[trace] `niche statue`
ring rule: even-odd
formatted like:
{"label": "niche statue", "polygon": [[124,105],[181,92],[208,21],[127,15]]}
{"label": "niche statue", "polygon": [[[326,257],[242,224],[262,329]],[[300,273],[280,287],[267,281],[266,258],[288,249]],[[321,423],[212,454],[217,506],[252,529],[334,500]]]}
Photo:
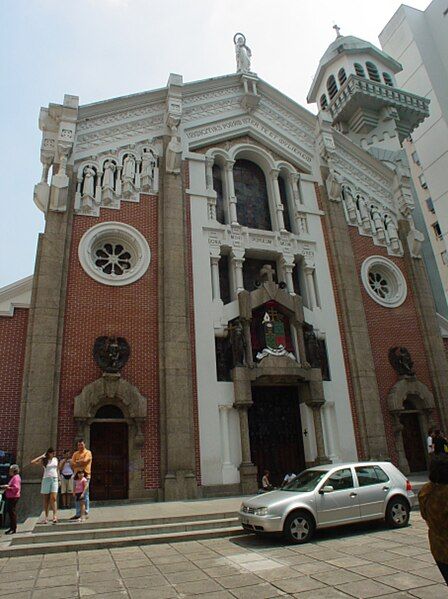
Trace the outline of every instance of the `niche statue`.
{"label": "niche statue", "polygon": [[238,319],[234,324],[229,327],[230,340],[231,352],[231,356],[232,368],[239,366],[244,366],[245,348],[245,343],[243,326]]}

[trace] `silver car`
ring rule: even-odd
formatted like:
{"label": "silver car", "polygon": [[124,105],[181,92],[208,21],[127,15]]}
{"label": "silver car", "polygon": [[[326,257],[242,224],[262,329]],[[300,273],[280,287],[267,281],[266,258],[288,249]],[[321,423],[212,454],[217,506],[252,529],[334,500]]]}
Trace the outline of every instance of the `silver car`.
{"label": "silver car", "polygon": [[239,513],[239,519],[244,529],[256,533],[283,533],[292,543],[305,543],[311,539],[316,528],[325,528],[350,523],[379,519],[385,519],[389,526],[400,529],[409,523],[410,511],[416,502],[416,497],[408,480],[395,466],[388,462],[357,462],[359,463],[330,464],[313,467],[304,471],[282,488],[243,501]]}

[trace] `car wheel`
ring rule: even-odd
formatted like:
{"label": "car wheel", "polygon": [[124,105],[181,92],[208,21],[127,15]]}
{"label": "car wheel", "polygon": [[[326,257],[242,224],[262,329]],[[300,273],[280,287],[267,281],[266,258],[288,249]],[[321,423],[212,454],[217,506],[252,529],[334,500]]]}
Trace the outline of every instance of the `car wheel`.
{"label": "car wheel", "polygon": [[389,526],[393,528],[401,528],[407,526],[409,522],[410,514],[410,510],[409,505],[406,500],[399,497],[391,499],[388,504],[386,512],[386,521]]}
{"label": "car wheel", "polygon": [[295,512],[289,515],[285,521],[284,530],[285,535],[289,541],[296,544],[300,544],[308,542],[313,537],[315,529],[315,523],[313,517],[305,511],[301,512]]}

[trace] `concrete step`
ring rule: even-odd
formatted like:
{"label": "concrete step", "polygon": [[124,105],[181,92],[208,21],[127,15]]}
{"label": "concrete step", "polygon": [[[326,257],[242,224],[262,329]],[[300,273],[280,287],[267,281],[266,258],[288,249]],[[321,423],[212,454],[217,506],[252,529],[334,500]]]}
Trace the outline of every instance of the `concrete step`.
{"label": "concrete step", "polygon": [[57,543],[49,542],[9,544],[3,543],[0,547],[0,558],[38,554],[59,553],[71,551],[79,551],[123,547],[134,545],[139,545],[167,543],[215,538],[230,536],[237,536],[246,534],[241,528],[239,524],[215,528],[143,535],[137,534],[130,536],[120,537],[112,536],[103,538],[68,540]]}
{"label": "concrete step", "polygon": [[16,534],[11,539],[11,546],[28,544],[55,543],[61,544],[70,541],[114,538],[138,536],[149,536],[168,533],[208,530],[219,528],[227,528],[238,525],[238,518],[234,515],[226,518],[189,520],[184,519],[179,521],[146,525],[123,523],[119,526],[97,527],[93,524],[91,528],[87,528],[87,523],[75,522],[63,530],[59,526],[49,525],[36,527],[31,534]]}

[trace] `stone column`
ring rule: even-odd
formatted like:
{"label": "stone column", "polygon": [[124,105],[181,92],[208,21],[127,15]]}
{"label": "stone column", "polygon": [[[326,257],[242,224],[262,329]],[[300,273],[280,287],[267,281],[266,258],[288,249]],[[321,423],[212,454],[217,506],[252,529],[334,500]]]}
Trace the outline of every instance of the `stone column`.
{"label": "stone column", "polygon": [[226,183],[225,187],[227,191],[228,197],[227,199],[229,207],[230,224],[238,224],[237,211],[236,207],[237,199],[235,193],[233,174],[233,169],[234,161],[228,159],[224,166],[224,170]]}
{"label": "stone column", "polygon": [[406,456],[404,446],[402,433],[404,428],[400,421],[400,415],[401,411],[392,411],[393,423],[393,429],[395,440],[395,444],[398,456],[398,466],[403,474],[408,475],[410,472],[409,464]]}
{"label": "stone column", "polygon": [[234,290],[234,299],[237,299],[238,293],[244,290],[243,273],[244,251],[238,251],[232,250],[231,255],[231,267],[233,272]]}
{"label": "stone column", "polygon": [[257,478],[257,467],[251,462],[250,441],[248,415],[248,410],[252,405],[251,384],[249,370],[244,367],[237,367],[232,370],[232,377],[234,385],[234,408],[238,410],[240,428],[241,450],[242,460],[239,467],[241,487],[242,494],[251,494],[256,492],[258,487]]}
{"label": "stone column", "polygon": [[208,197],[208,214],[210,220],[216,220],[216,204],[217,200],[216,197],[216,193],[213,188],[213,172],[214,158],[207,156],[205,161],[206,171],[206,186]]}
{"label": "stone column", "polygon": [[281,231],[286,231],[285,226],[283,212],[284,209],[281,201],[280,192],[278,181],[279,171],[278,169],[273,169],[270,171],[271,187],[274,204],[277,222],[278,229]]}
{"label": "stone column", "polygon": [[281,259],[281,265],[283,269],[288,292],[292,295],[295,295],[294,289],[293,276],[293,269],[295,264],[293,256],[289,255],[283,255]]}
{"label": "stone column", "polygon": [[310,266],[305,266],[304,271],[306,279],[307,288],[309,304],[309,309],[314,310],[317,306],[317,300],[314,279],[314,267]]}
{"label": "stone column", "polygon": [[[160,171],[161,177],[160,215],[161,219],[161,286],[160,290],[161,362],[160,370],[161,378],[161,412],[162,472],[165,500],[177,500],[197,497],[197,485],[195,473],[195,462],[196,454],[193,403],[191,343],[190,330],[189,281],[187,266],[189,260],[186,225],[189,198],[184,195],[182,168],[180,173],[167,171],[164,164]],[[164,142],[166,148],[171,138],[166,138]]]}
{"label": "stone column", "polygon": [[212,287],[212,292],[213,300],[221,300],[220,293],[219,267],[220,256],[211,256],[210,259],[211,265]]}
{"label": "stone column", "polygon": [[323,403],[317,402],[313,402],[310,404],[313,414],[313,419],[315,434],[317,453],[316,464],[322,464],[330,462],[327,456],[326,457],[322,421],[322,415],[321,410]]}
{"label": "stone column", "polygon": [[334,401],[326,401],[322,409],[322,414],[324,429],[324,437],[326,441],[326,445],[328,453],[328,457],[333,461],[337,457],[337,453],[335,437],[333,431],[338,429],[332,425],[334,425]]}

